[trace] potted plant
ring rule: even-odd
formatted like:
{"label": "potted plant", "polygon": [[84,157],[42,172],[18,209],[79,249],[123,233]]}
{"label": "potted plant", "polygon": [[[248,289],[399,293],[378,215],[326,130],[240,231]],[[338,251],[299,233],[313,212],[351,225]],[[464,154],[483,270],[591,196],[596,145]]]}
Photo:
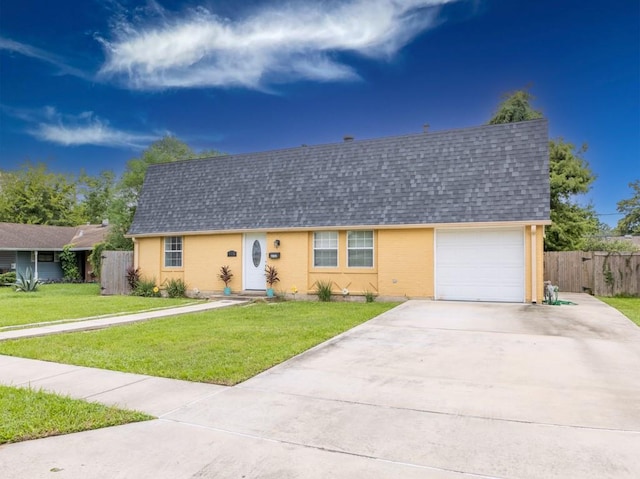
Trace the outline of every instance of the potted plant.
{"label": "potted plant", "polygon": [[220,272],[218,278],[224,282],[225,286],[224,291],[224,295],[231,295],[231,289],[229,285],[234,275],[231,271],[230,266],[226,265],[220,268]]}
{"label": "potted plant", "polygon": [[273,285],[277,282],[280,281],[277,270],[274,266],[268,265],[265,268],[265,273],[266,281],[269,286],[267,290],[267,296],[271,298],[274,297]]}

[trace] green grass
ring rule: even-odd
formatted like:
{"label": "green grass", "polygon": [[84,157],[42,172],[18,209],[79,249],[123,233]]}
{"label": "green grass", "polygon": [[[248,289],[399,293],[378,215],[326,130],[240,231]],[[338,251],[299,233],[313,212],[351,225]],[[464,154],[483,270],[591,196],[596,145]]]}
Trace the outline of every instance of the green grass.
{"label": "green grass", "polygon": [[39,286],[38,291],[32,293],[16,292],[10,287],[0,287],[0,327],[11,326],[50,321],[75,319],[87,317],[128,312],[135,312],[144,310],[186,304],[195,300],[189,299],[150,298],[130,296],[101,296],[99,284],[47,284]]}
{"label": "green grass", "polygon": [[156,320],[102,330],[0,342],[0,354],[5,354],[92,367],[216,384],[233,385],[316,345],[395,306],[391,303],[347,303],[284,302],[234,307]]}
{"label": "green grass", "polygon": [[621,312],[637,325],[640,326],[640,297],[630,297],[626,298],[620,297],[599,297],[600,300],[619,310]]}
{"label": "green grass", "polygon": [[153,419],[153,417],[139,412],[128,411],[102,405],[74,399],[31,389],[4,386],[0,385],[0,444],[10,443],[100,428]]}

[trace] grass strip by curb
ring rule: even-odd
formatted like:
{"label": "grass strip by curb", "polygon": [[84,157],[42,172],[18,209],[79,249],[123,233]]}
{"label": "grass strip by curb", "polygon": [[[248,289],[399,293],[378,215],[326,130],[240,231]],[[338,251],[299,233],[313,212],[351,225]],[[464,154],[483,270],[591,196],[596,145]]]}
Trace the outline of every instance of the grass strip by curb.
{"label": "grass strip by curb", "polygon": [[30,388],[11,387],[0,385],[0,444],[4,444],[95,429],[154,419],[154,417],[140,412],[125,410],[58,395]]}

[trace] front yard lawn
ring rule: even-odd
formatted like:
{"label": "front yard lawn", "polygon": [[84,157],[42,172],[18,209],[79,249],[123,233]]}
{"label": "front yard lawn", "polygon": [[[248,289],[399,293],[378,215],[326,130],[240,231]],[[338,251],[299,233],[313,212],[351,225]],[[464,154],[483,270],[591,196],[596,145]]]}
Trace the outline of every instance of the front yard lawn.
{"label": "front yard lawn", "polygon": [[241,306],[154,320],[101,330],[0,342],[0,354],[4,354],[64,363],[179,379],[228,385],[232,385],[247,379],[328,339],[394,307],[396,303],[349,303],[284,302]]}
{"label": "front yard lawn", "polygon": [[153,417],[143,413],[124,410],[35,390],[5,386],[0,385],[0,444],[9,443],[100,428],[153,419]]}
{"label": "front yard lawn", "polygon": [[640,326],[640,297],[631,297],[627,298],[619,297],[599,297],[600,300],[619,310],[621,312],[637,325]]}
{"label": "front yard lawn", "polygon": [[195,302],[191,299],[151,298],[131,296],[101,296],[99,284],[44,284],[39,287],[37,291],[28,293],[16,292],[10,287],[0,287],[0,327],[20,325],[59,320],[70,320],[88,317],[112,314],[126,313],[185,304]]}

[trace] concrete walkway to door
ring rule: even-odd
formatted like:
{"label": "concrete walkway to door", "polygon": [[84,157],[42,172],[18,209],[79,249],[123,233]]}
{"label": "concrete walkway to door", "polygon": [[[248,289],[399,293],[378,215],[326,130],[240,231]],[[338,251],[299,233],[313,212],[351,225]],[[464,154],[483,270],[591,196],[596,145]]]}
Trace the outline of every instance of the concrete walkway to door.
{"label": "concrete walkway to door", "polygon": [[[579,306],[546,306],[410,301],[307,352],[234,387],[215,389],[160,415],[159,420],[4,446],[0,450],[4,478],[51,478],[77,478],[360,478],[436,478],[440,479],[487,478],[640,478],[640,329],[615,310],[587,295],[562,295]],[[0,383],[10,375],[0,364]]]}

